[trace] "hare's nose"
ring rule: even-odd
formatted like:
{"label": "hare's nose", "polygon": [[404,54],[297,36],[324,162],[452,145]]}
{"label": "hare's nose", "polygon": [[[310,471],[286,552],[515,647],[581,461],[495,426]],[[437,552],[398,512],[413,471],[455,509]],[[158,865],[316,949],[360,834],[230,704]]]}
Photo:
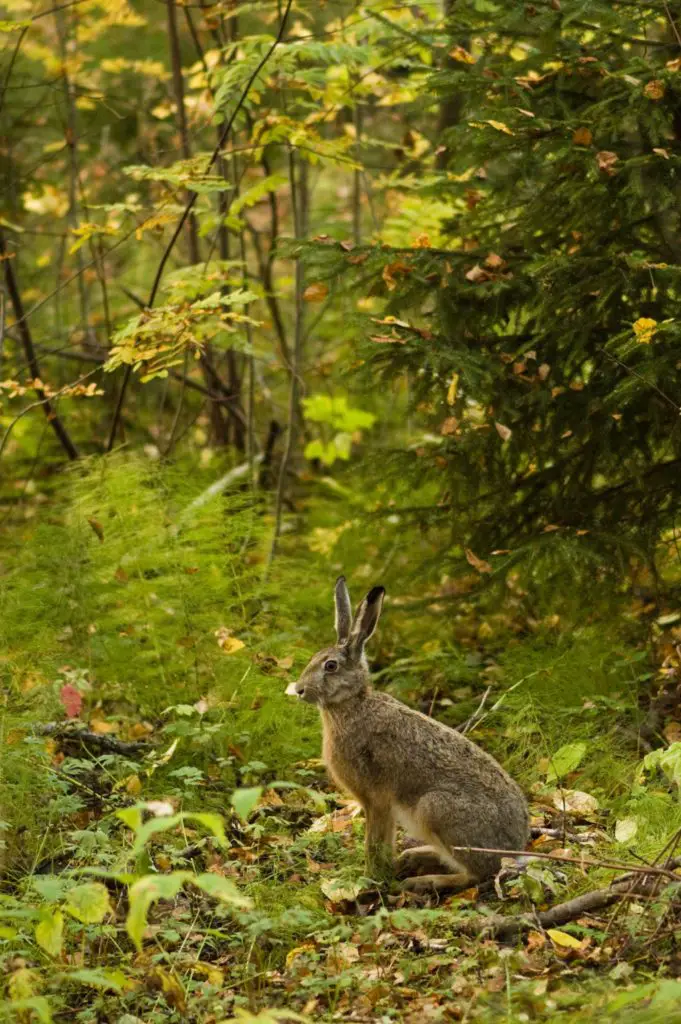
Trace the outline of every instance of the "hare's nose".
{"label": "hare's nose", "polygon": [[304,694],[304,687],[300,687],[298,682],[294,681],[289,684],[286,689],[285,694],[290,695],[302,697]]}

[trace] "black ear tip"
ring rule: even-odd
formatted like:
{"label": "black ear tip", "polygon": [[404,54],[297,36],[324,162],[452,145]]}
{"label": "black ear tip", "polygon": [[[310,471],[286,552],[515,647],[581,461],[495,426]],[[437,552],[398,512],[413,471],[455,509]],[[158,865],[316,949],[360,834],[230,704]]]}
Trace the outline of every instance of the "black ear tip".
{"label": "black ear tip", "polygon": [[342,584],[346,582],[345,575],[341,575],[337,577],[335,585],[337,587]]}
{"label": "black ear tip", "polygon": [[385,588],[382,586],[374,586],[369,592],[366,599],[367,603],[371,604],[376,602],[382,598],[385,594]]}

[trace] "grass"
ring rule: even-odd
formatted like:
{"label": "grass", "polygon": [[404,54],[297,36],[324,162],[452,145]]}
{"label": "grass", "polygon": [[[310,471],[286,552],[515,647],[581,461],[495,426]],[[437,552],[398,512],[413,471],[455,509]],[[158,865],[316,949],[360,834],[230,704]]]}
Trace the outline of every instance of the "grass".
{"label": "grass", "polygon": [[[395,550],[394,523],[364,525],[360,516],[338,533],[340,506],[334,491],[307,495],[307,532],[287,534],[280,560],[264,574],[269,522],[258,502],[247,493],[226,496],[188,515],[189,502],[210,482],[210,474],[119,456],[78,469],[30,519],[7,524],[0,617],[4,706],[2,725],[3,888],[0,897],[0,951],[7,978],[1,1011],[6,1019],[158,1021],[276,1020],[263,1014],[279,1006],[316,1021],[526,1021],[673,1020],[678,997],[673,905],[668,894],[565,927],[582,945],[562,947],[540,931],[509,945],[458,934],[457,923],[482,912],[524,913],[610,882],[612,871],[536,861],[525,876],[506,885],[503,898],[466,893],[430,907],[362,886],[363,819],[329,788],[319,758],[319,727],[315,710],[286,699],[283,689],[331,632],[330,581],[344,568],[355,599],[382,571],[391,599],[372,650],[379,686],[454,725],[473,715],[490,688],[472,737],[503,760],[530,794],[535,823],[562,827],[553,799],[560,790],[579,790],[598,804],[566,821],[567,829],[594,833],[588,854],[628,862],[654,858],[681,824],[681,809],[669,779],[643,772],[636,739],[654,654],[627,616],[603,615],[594,604],[580,622],[570,607],[532,608],[494,595],[402,610],[438,582],[427,578],[420,593],[403,570],[414,552]],[[99,736],[148,744],[148,751],[122,755],[44,736],[45,724],[65,721],[63,686],[74,688],[83,700],[78,719]],[[138,947],[125,923],[130,909],[142,906],[135,878],[161,883],[181,869],[195,880],[210,874],[225,890],[217,897],[188,882],[169,899],[151,902]],[[144,843],[135,807],[162,800],[179,818],[162,814]],[[106,888],[89,890],[90,920],[73,917],[70,892],[85,881]],[[227,846],[214,837],[215,820],[194,818],[194,812],[223,815]],[[553,770],[568,746],[581,754],[558,779]],[[637,830],[624,843],[615,841],[616,822],[635,820]]]}

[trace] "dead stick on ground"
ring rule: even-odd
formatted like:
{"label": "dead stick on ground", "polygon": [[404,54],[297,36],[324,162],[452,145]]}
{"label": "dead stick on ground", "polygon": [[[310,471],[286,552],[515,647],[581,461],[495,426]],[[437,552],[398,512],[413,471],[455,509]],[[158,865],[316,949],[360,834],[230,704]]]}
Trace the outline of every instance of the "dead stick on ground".
{"label": "dead stick on ground", "polygon": [[[586,893],[539,913],[510,916],[495,915],[485,916],[462,922],[455,930],[472,936],[488,932],[498,938],[510,938],[523,931],[534,930],[539,926],[545,929],[563,925],[585,914],[603,909],[621,900],[639,895],[646,895],[646,879],[628,876],[619,880],[607,888]],[[681,858],[667,861],[667,873],[677,882],[681,881],[679,877],[672,874],[672,868],[681,865]],[[644,869],[646,876],[656,873]]]}

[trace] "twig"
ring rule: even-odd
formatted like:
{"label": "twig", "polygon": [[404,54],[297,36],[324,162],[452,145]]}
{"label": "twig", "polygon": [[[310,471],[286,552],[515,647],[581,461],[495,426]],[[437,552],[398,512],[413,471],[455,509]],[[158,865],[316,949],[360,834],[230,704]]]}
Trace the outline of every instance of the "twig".
{"label": "twig", "polygon": [[538,925],[546,929],[562,925],[578,918],[584,914],[605,908],[629,896],[639,895],[636,889],[632,889],[630,879],[623,882],[617,882],[608,888],[588,892],[540,913],[509,916],[496,915],[482,916],[461,923],[455,930],[471,935],[477,935],[488,932],[499,938],[509,938],[523,931],[536,929]]}
{"label": "twig", "polygon": [[491,686],[488,686],[484,693],[477,709],[463,724],[457,727],[457,730],[464,735],[474,726],[481,715],[488,696],[491,691]]}
{"label": "twig", "polygon": [[676,875],[668,868],[653,866],[643,866],[626,864],[581,856],[573,857],[552,853],[544,853],[528,850],[512,850],[496,848],[484,848],[468,846],[452,846],[451,851],[456,852],[481,853],[495,854],[508,857],[515,857],[536,858],[556,861],[564,863],[573,863],[579,866],[586,865],[608,869],[625,871],[631,874],[650,875],[656,875],[665,877],[672,881],[681,882],[681,877]]}
{"label": "twig", "polygon": [[[233,111],[222,130],[203,173],[207,174],[215,163],[236,119],[242,108],[255,81],[281,41],[284,35],[293,0],[287,0],[287,4],[282,16],[277,36],[249,78]],[[186,204],[173,234],[164,251],[153,281],[147,307],[151,308],[154,303],[166,264],[190,214],[198,198],[198,193],[192,192]],[[126,369],[110,430],[107,446],[107,452],[113,448],[124,401],[133,366],[129,365]]]}
{"label": "twig", "polygon": [[[17,328],[19,332],[27,361],[33,380],[40,380],[40,371],[30,330],[25,318],[22,300],[14,273],[12,262],[13,254],[7,253],[4,234],[0,229],[0,256],[4,263],[5,280],[14,311]],[[79,452],[42,387],[34,387],[40,401],[33,406],[42,405],[45,414],[62,446],[71,460],[79,458]],[[3,440],[3,448],[9,432],[9,427]]]}
{"label": "twig", "polygon": [[127,756],[147,752],[153,749],[153,744],[135,741],[129,742],[120,740],[108,734],[95,733],[85,729],[74,728],[62,723],[50,723],[38,728],[39,734],[52,737],[59,740],[78,741],[84,746],[96,749],[97,747],[102,752],[123,754]]}

